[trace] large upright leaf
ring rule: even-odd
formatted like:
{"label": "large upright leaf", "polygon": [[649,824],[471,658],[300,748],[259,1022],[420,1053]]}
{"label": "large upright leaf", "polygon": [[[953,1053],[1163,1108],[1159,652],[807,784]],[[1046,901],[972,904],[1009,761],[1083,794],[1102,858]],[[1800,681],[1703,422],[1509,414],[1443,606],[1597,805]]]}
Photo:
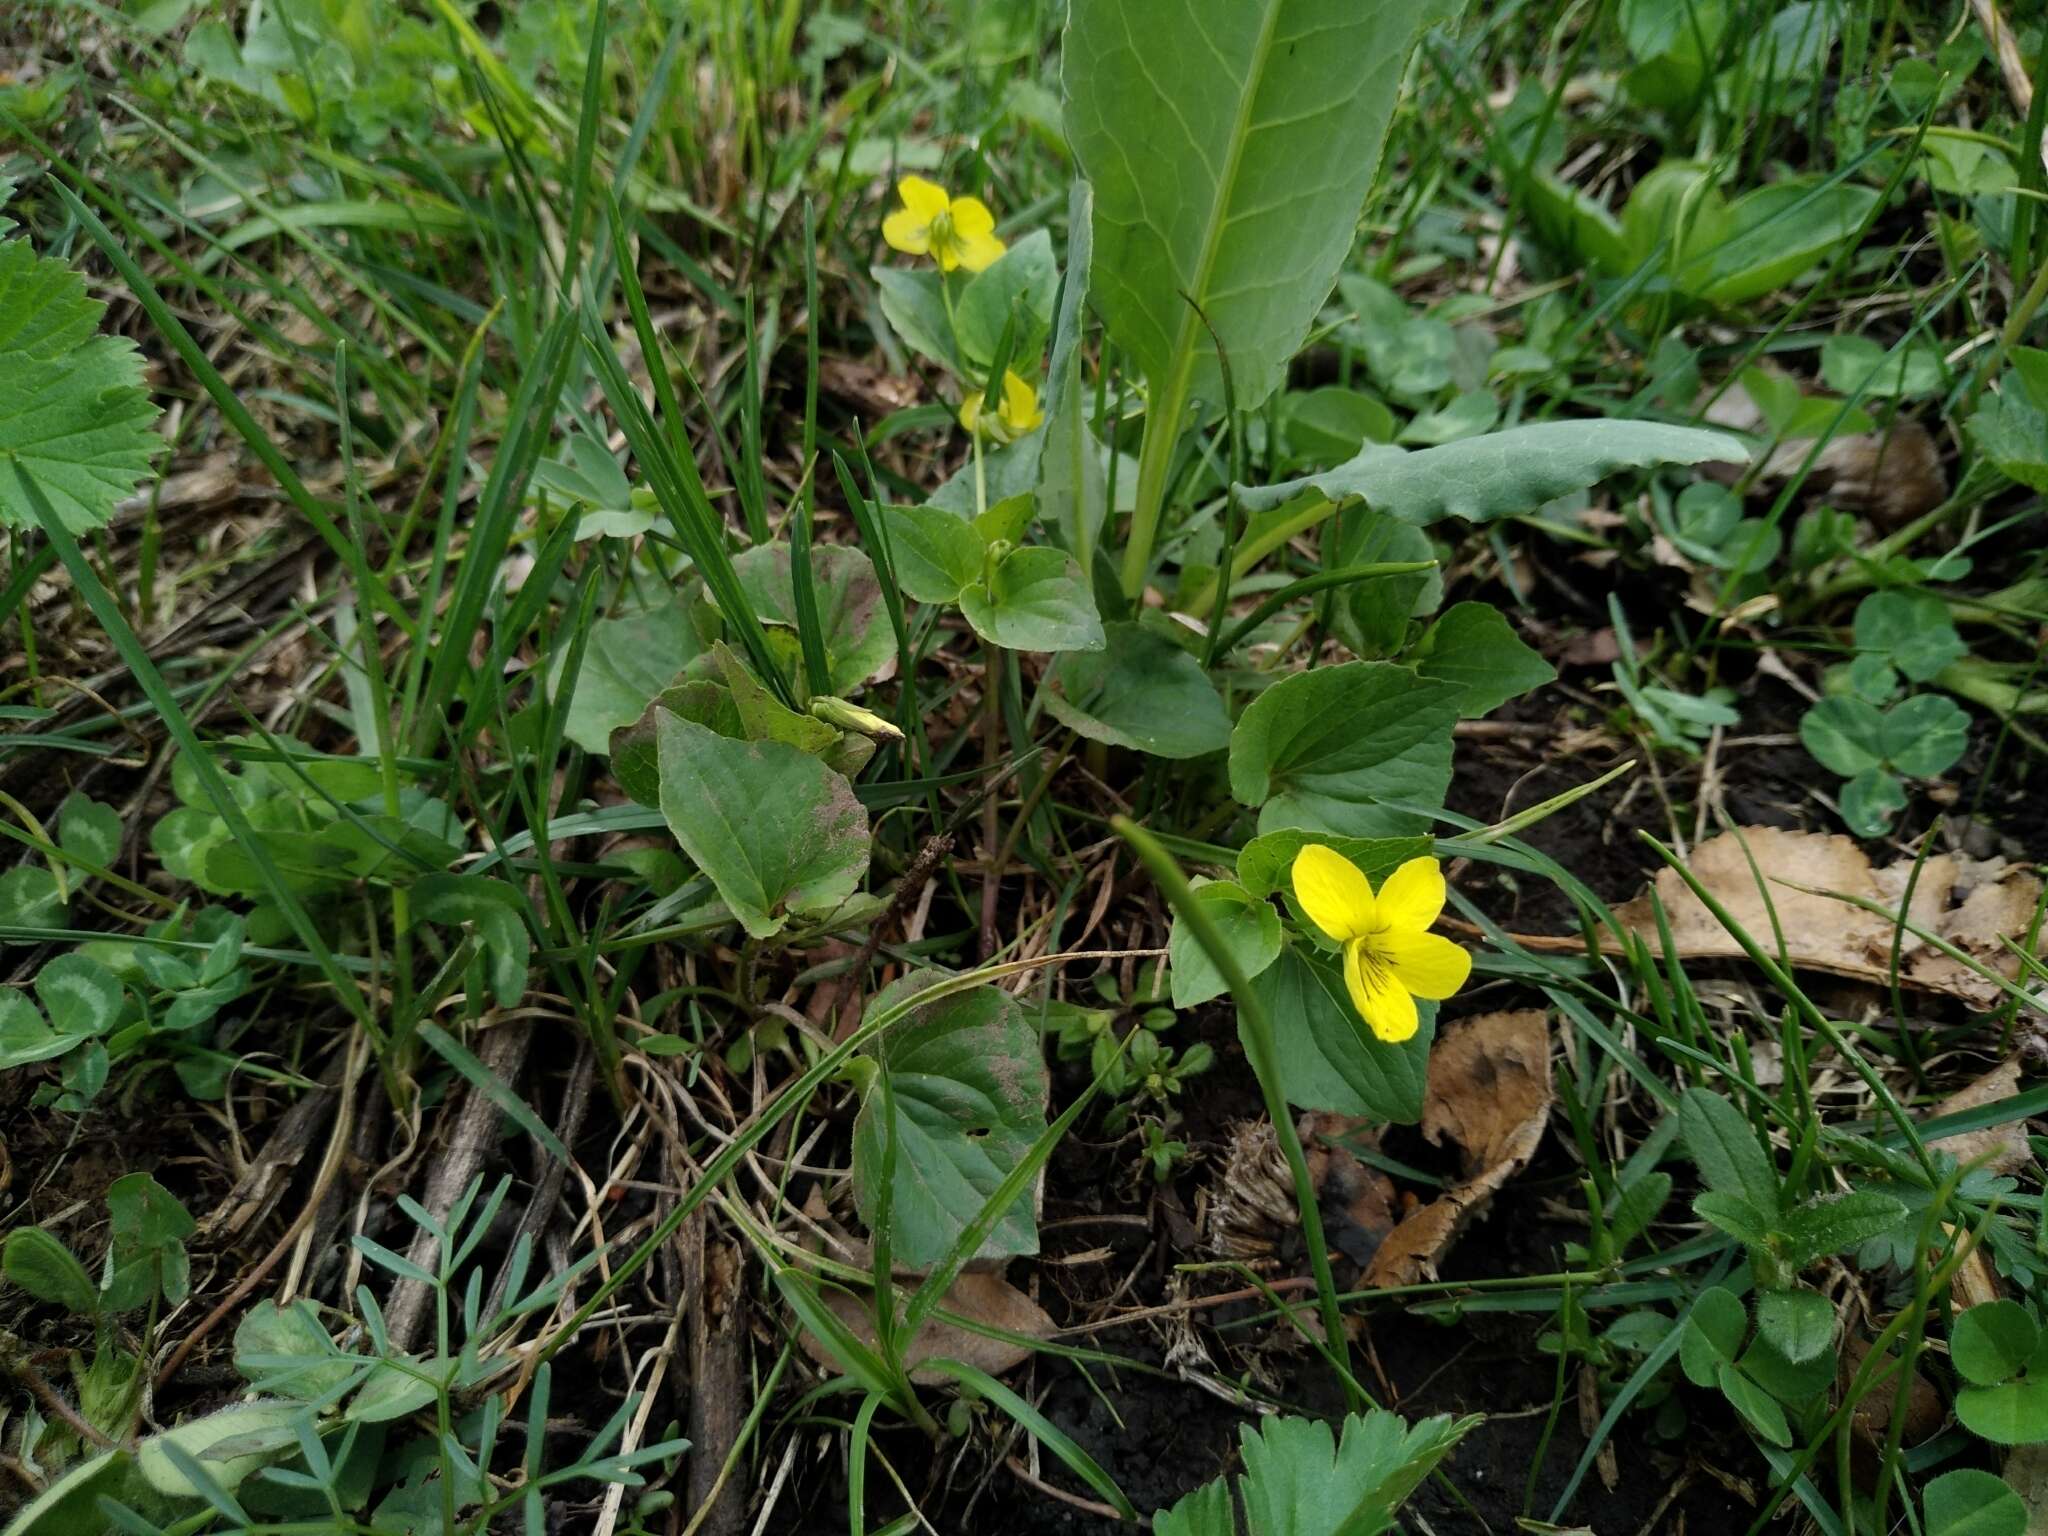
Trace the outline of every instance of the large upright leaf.
{"label": "large upright leaf", "polygon": [[0,526],[38,527],[25,484],[32,479],[67,530],[80,533],[107,523],[118,501],[133,491],[161,442],[150,427],[157,414],[143,387],[141,360],[132,342],[96,332],[105,306],[88,296],[82,277],[61,261],[36,256],[24,240],[0,241]]}
{"label": "large upright leaf", "polygon": [[1741,440],[1725,433],[1645,421],[1604,419],[1548,422],[1513,428],[1412,453],[1386,445],[1368,444],[1359,455],[1329,471],[1267,487],[1243,489],[1242,504],[1249,513],[1268,510],[1313,490],[1334,504],[1357,498],[1378,511],[1422,527],[1453,515],[1477,522],[1530,513],[1558,497],[1587,488],[1622,470],[1711,461],[1747,462],[1750,450]]}
{"label": "large upright leaf", "polygon": [[[868,1080],[855,1129],[854,1166],[856,1202],[871,1226],[878,1220],[886,1156],[885,1132],[892,1124],[896,1143],[893,1179],[889,1181],[893,1254],[903,1264],[920,1269],[939,1263],[1044,1130],[1048,1084],[1041,1039],[1018,1003],[996,987],[986,985],[924,1003],[881,1039],[873,1058],[881,1076]],[[982,1257],[1036,1253],[1038,1245],[1032,1200],[1028,1191],[1002,1216],[979,1252]],[[921,970],[886,989],[869,1002],[869,1013],[880,1013],[944,978],[941,973]]]}
{"label": "large upright leaf", "polygon": [[1203,314],[1227,353],[1238,409],[1256,408],[1279,384],[1352,245],[1411,47],[1423,26],[1454,13],[1455,0],[1073,0],[1065,36],[1062,68],[1067,136],[1095,198],[1092,295],[1116,342],[1134,357],[1152,387],[1153,409],[1193,397],[1221,401],[1215,350]]}
{"label": "large upright leaf", "polygon": [[830,912],[857,889],[868,864],[869,834],[866,814],[846,780],[807,752],[778,741],[737,741],[667,711],[656,711],[660,811],[689,856],[710,880],[750,935],[768,938],[784,927],[789,913]]}
{"label": "large upright leaf", "polygon": [[1231,738],[1229,769],[1232,793],[1243,805],[1260,807],[1259,832],[1295,827],[1356,837],[1398,837],[1427,830],[1419,815],[1387,808],[1383,801],[1438,806],[1450,782],[1452,739],[1463,691],[1454,684],[1419,677],[1410,669],[1383,662],[1355,662],[1298,673],[1271,687],[1244,710]]}
{"label": "large upright leaf", "polygon": [[1087,181],[1076,179],[1070,197],[1068,258],[1054,323],[1046,393],[1051,405],[1041,453],[1038,512],[1045,525],[1087,570],[1091,565],[1096,536],[1108,510],[1104,449],[1089,425],[1080,362],[1092,246],[1093,198]]}

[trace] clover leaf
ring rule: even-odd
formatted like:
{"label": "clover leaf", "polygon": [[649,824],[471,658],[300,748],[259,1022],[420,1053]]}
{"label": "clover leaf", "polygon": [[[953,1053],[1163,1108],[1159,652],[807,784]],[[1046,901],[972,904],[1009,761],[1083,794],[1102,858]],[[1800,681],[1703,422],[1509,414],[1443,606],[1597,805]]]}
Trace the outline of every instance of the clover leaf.
{"label": "clover leaf", "polygon": [[2017,1301],[2001,1300],[1973,1306],[1956,1317],[1950,1339],[1951,1361],[1962,1380],[1954,1402],[1958,1419],[1973,1432],[1997,1444],[2016,1445],[2048,1441],[2048,1340],[2032,1315]]}

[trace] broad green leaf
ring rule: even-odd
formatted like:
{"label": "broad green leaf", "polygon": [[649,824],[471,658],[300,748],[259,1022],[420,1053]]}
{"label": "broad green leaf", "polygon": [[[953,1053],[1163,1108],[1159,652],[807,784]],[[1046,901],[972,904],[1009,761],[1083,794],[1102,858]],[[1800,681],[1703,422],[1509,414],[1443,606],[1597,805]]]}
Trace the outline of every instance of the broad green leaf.
{"label": "broad green leaf", "polygon": [[[707,629],[697,604],[678,593],[660,598],[653,605],[592,623],[586,638],[564,729],[567,738],[589,753],[608,753],[611,732],[638,720],[651,699],[674,680],[684,667],[708,648]],[[558,694],[570,646],[564,635],[550,660],[549,689]]]}
{"label": "broad green leaf", "polygon": [[[1249,1536],[1378,1536],[1392,1528],[1396,1512],[1463,1436],[1480,1422],[1478,1415],[1459,1420],[1441,1415],[1407,1426],[1396,1414],[1379,1409],[1346,1417],[1337,1436],[1323,1420],[1288,1416],[1270,1418],[1239,1429],[1243,1472],[1235,1480]],[[1156,1536],[1239,1536],[1229,1477],[1205,1485],[1154,1517]]]}
{"label": "broad green leaf", "polygon": [[1289,827],[1253,837],[1238,853],[1237,868],[1239,882],[1254,896],[1262,899],[1277,892],[1291,896],[1291,868],[1302,846],[1312,842],[1327,845],[1364,871],[1375,887],[1404,862],[1431,854],[1435,845],[1430,837],[1354,838],[1324,834]]}
{"label": "broad green leaf", "polygon": [[603,537],[632,538],[653,528],[661,519],[653,493],[644,490],[636,496],[632,485],[605,445],[580,431],[568,436],[565,459],[544,461],[535,466],[534,483],[568,505],[582,508],[575,535],[578,542]]}
{"label": "broad green leaf", "polygon": [[[894,1099],[895,1177],[890,1185],[893,1252],[897,1260],[916,1269],[938,1263],[1046,1128],[1047,1081],[1041,1039],[1016,1001],[994,986],[982,986],[921,1005],[883,1036],[872,1057],[887,1086],[872,1078],[864,1089],[855,1129],[855,1192],[864,1218],[873,1226],[878,1216],[885,1157],[885,1097]],[[979,1254],[986,1258],[1038,1252],[1031,1196],[1027,1191],[999,1220]],[[942,973],[922,970],[892,985],[870,1001],[869,1012],[880,1013],[943,979]]]}
{"label": "broad green leaf", "polygon": [[1029,496],[1037,483],[1045,432],[1042,428],[1013,443],[982,453],[979,472],[971,456],[924,504],[951,512],[967,520],[975,517],[979,507],[994,507],[1017,496]]}
{"label": "broad green leaf", "polygon": [[20,864],[0,875],[0,925],[24,927],[61,927],[66,903],[64,893],[51,869],[35,864]]}
{"label": "broad green leaf", "polygon": [[366,1359],[344,1355],[334,1347],[311,1302],[303,1299],[285,1305],[260,1300],[237,1326],[232,1347],[236,1369],[257,1391],[302,1401],[316,1399],[343,1385],[366,1367]]}
{"label": "broad green leaf", "polygon": [[1797,1406],[1809,1403],[1834,1380],[1836,1361],[1833,1351],[1825,1351],[1801,1361],[1793,1361],[1782,1352],[1771,1337],[1760,1330],[1740,1361],[1741,1370],[1751,1380],[1781,1403]]}
{"label": "broad green leaf", "polygon": [[1526,216],[1538,239],[1548,248],[1568,254],[1601,275],[1611,277],[1624,276],[1637,264],[1619,223],[1605,205],[1582,190],[1540,173],[1518,179]]}
{"label": "broad green leaf", "polygon": [[1939,348],[1922,340],[1891,350],[1874,338],[1850,332],[1829,337],[1822,347],[1821,376],[1828,387],[1841,395],[1861,395],[1866,398],[1900,398],[1938,393],[1948,386],[1948,374]]}
{"label": "broad green leaf", "polygon": [[1420,1027],[1412,1038],[1396,1045],[1379,1040],[1357,1015],[1335,966],[1311,957],[1301,946],[1288,946],[1254,982],[1271,1017],[1284,1023],[1275,1031],[1283,1096],[1296,1107],[1369,1117],[1387,1123],[1414,1123],[1421,1118],[1428,1051],[1434,1032],[1436,1003],[1417,999]]}
{"label": "broad green leaf", "polygon": [[[830,679],[811,681],[811,692],[848,697],[896,655],[894,636],[882,612],[880,584],[871,561],[862,551],[845,545],[819,544],[811,550],[812,576]],[[748,549],[733,560],[740,585],[762,623],[795,629],[797,623],[789,543],[778,541]]]}
{"label": "broad green leaf", "polygon": [[[1195,897],[1208,911],[1227,947],[1250,978],[1257,978],[1278,956],[1283,942],[1279,915],[1267,900],[1254,898],[1235,882],[1217,881],[1196,887]],[[1229,985],[1187,926],[1176,916],[1170,928],[1169,955],[1172,1002],[1176,1009],[1190,1008],[1224,994]]]}
{"label": "broad green leaf", "polygon": [[72,792],[59,806],[57,843],[67,853],[85,862],[103,868],[111,867],[119,855],[123,838],[120,817],[113,807],[93,800],[82,793]]}
{"label": "broad green leaf", "polygon": [[1728,205],[1719,188],[1719,179],[1711,167],[1692,161],[1666,157],[1634,187],[1620,220],[1629,251],[1629,267],[1655,260],[1666,270],[1720,244],[1729,232]]}
{"label": "broad green leaf", "polygon": [[436,1401],[435,1379],[452,1378],[458,1362],[451,1360],[423,1360],[412,1357],[382,1360],[370,1370],[359,1389],[352,1395],[345,1411],[348,1420],[367,1423],[384,1423],[406,1418]]}
{"label": "broad green leaf", "polygon": [[829,913],[857,889],[869,863],[868,817],[846,781],[808,753],[779,742],[738,742],[664,710],[656,719],[660,810],[690,858],[709,878],[748,933],[762,939],[780,931],[791,913]]}
{"label": "broad green leaf", "polygon": [[2048,1380],[2019,1379],[1988,1387],[1969,1386],[1956,1392],[1955,1413],[1964,1426],[1982,1439],[2001,1445],[2018,1445],[2048,1442]]}
{"label": "broad green leaf", "polygon": [[1673,1182],[1670,1175],[1660,1170],[1654,1170],[1640,1176],[1620,1191],[1606,1220],[1609,1236],[1617,1252],[1624,1250],[1660,1214],[1670,1198]]}
{"label": "broad green leaf", "polygon": [[906,346],[954,373],[962,371],[937,273],[879,265],[870,268],[884,317]]}
{"label": "broad green leaf", "polygon": [[562,459],[541,461],[535,468],[534,483],[563,500],[595,509],[625,509],[631,497],[632,487],[627,475],[604,444],[581,430],[566,435]]}
{"label": "broad green leaf", "polygon": [[747,737],[729,688],[711,679],[691,679],[663,689],[632,724],[613,730],[609,744],[613,774],[631,799],[650,808],[659,806],[660,781],[657,746],[657,723],[664,714],[673,714],[702,725],[720,735],[743,741]]}
{"label": "broad green leaf", "polygon": [[54,1031],[44,1019],[41,1012],[27,996],[14,987],[0,987],[0,1070],[7,1070],[64,1055],[80,1043],[80,1036]]}
{"label": "broad green leaf", "polygon": [[123,989],[117,976],[106,967],[83,955],[72,953],[59,955],[44,965],[34,980],[35,990],[50,1023],[59,1034],[79,1039],[103,1035],[117,1023],[123,1005]]}
{"label": "broad green leaf", "polygon": [[1717,1366],[1715,1383],[1729,1402],[1754,1431],[1771,1445],[1788,1448],[1793,1440],[1783,1409],[1778,1402],[1734,1365],[1724,1363]]}
{"label": "broad green leaf", "polygon": [[1867,768],[1841,787],[1841,797],[1834,802],[1841,807],[1841,821],[1859,838],[1882,838],[1893,817],[1907,808],[1907,788],[1887,768]]}
{"label": "broad green leaf", "polygon": [[474,924],[484,951],[492,993],[501,1007],[514,1008],[525,996],[531,947],[526,915],[530,907],[525,894],[507,882],[483,875],[429,874],[413,886],[414,911],[422,920],[449,925]]}
{"label": "broad green leaf", "polygon": [[2041,1340],[2039,1327],[2021,1304],[2007,1298],[1971,1306],[1956,1315],[1950,1338],[1950,1356],[1956,1370],[1965,1381],[1978,1386],[1992,1386],[2022,1372],[2038,1350]]}
{"label": "broad green leaf", "polygon": [[1693,1203],[1694,1212],[1724,1233],[1752,1248],[1765,1248],[1769,1245],[1772,1228],[1771,1218],[1742,1196],[1726,1190],[1706,1190],[1696,1196]]}
{"label": "broad green leaf", "polygon": [[1152,405],[1178,421],[1178,405],[1190,397],[1222,402],[1212,328],[1227,356],[1238,410],[1254,410],[1277,388],[1352,247],[1411,47],[1424,27],[1454,12],[1439,0],[1077,0],[1071,7],[1061,56],[1067,137],[1095,199],[1092,299],[1116,344],[1132,356],[1151,387]]}
{"label": "broad green leaf", "polygon": [[1011,367],[1026,379],[1035,381],[1037,359],[1051,327],[1059,276],[1049,233],[1041,228],[1010,246],[998,260],[966,281],[955,304],[956,333],[965,362],[975,371],[968,382],[984,384],[1011,316],[1013,303],[1017,306],[1020,324],[1014,340]]}
{"label": "broad green leaf", "polygon": [[971,524],[986,546],[1000,541],[1013,546],[1024,540],[1036,516],[1035,498],[1027,492],[991,500],[987,508],[971,517]]}
{"label": "broad green leaf", "polygon": [[23,1226],[9,1233],[0,1256],[0,1266],[8,1279],[39,1300],[58,1305],[77,1316],[90,1317],[97,1311],[97,1290],[85,1268],[58,1239],[38,1226]]}
{"label": "broad green leaf", "polygon": [[1727,1098],[1698,1087],[1687,1088],[1680,1101],[1680,1124],[1684,1142],[1709,1189],[1739,1196],[1767,1220],[1775,1216],[1782,1204],[1777,1169],[1748,1121]]}
{"label": "broad green leaf", "polygon": [[[1406,650],[1411,620],[1432,612],[1442,602],[1442,576],[1433,570],[1414,573],[1370,577],[1344,586],[1336,595],[1335,632],[1342,643],[1361,659],[1392,657]],[[1327,562],[1336,568],[1389,563],[1426,562],[1436,557],[1428,536],[1420,528],[1357,505],[1339,511],[1335,527],[1324,536],[1331,549]]]}
{"label": "broad green leaf", "polygon": [[[2027,388],[2026,375],[2017,365],[2001,377],[1996,393],[1986,393],[1968,421],[1968,432],[1982,454],[2004,475],[2036,491],[2048,491],[2048,401]],[[2017,348],[2014,353],[2037,353],[2037,349]]]}
{"label": "broad green leaf", "polygon": [[1702,52],[1709,56],[1718,47],[1726,25],[1725,7],[1720,0],[1621,0],[1619,18],[1628,50],[1637,63],[1622,81],[1626,90],[1639,102],[1666,112],[1692,107],[1704,83],[1707,66]]}
{"label": "broad green leaf", "polygon": [[1727,206],[1725,231],[1709,246],[1689,245],[1687,258],[1674,275],[1674,285],[1688,296],[1713,305],[1737,305],[1771,293],[1831,256],[1842,243],[1853,238],[1880,195],[1872,189],[1843,182],[1828,184],[1797,178],[1757,187]]}
{"label": "broad green leaf", "polygon": [[292,1424],[302,1411],[296,1403],[257,1401],[232,1404],[143,1440],[137,1450],[137,1468],[157,1493],[180,1499],[198,1498],[201,1490],[166,1450],[173,1446],[192,1457],[219,1487],[231,1492],[254,1471],[296,1449],[298,1442]]}
{"label": "broad green leaf", "polygon": [[133,1460],[131,1453],[117,1449],[100,1452],[73,1467],[17,1511],[0,1536],[75,1536],[82,1531],[97,1531],[105,1526],[98,1501],[121,1495],[132,1472]]}
{"label": "broad green leaf", "polygon": [[1859,652],[1879,655],[1913,682],[1929,682],[1948,665],[1966,655],[1969,649],[1960,636],[1945,604],[1930,592],[1889,590],[1871,593],[1859,604],[1854,620],[1854,639]]}
{"label": "broad green leaf", "polygon": [[1932,777],[1947,771],[1961,759],[1968,746],[1969,715],[1946,695],[1929,693],[1907,698],[1887,711],[1882,730],[1883,757],[1897,772],[1915,777]]}
{"label": "broad green leaf", "polygon": [[1816,761],[1833,771],[1850,777],[1882,765],[1884,721],[1881,712],[1865,700],[1849,696],[1823,698],[1802,716],[1799,730],[1801,741]]}
{"label": "broad green leaf", "polygon": [[1749,447],[1726,433],[1645,421],[1597,420],[1539,422],[1412,453],[1384,445],[1369,445],[1355,458],[1325,473],[1241,492],[1243,504],[1251,512],[1279,506],[1305,491],[1315,491],[1334,504],[1354,499],[1405,522],[1425,526],[1452,515],[1476,522],[1531,513],[1556,498],[1586,489],[1623,470],[1712,461],[1747,462]]}
{"label": "broad green leaf", "polygon": [[1929,1482],[1923,1491],[1924,1536],[2026,1536],[2029,1524],[2029,1508],[2021,1495],[1994,1474],[1974,1467],[1947,1472]]}
{"label": "broad green leaf", "polygon": [[985,541],[969,520],[939,506],[889,506],[882,509],[896,574],[903,591],[917,602],[937,604],[957,603],[964,588],[981,579]]}
{"label": "broad green leaf", "polygon": [[147,1173],[133,1173],[117,1179],[107,1189],[106,1201],[110,1216],[112,1279],[104,1289],[107,1309],[122,1312],[146,1301],[152,1283],[160,1282],[163,1296],[174,1305],[183,1301],[189,1287],[189,1262],[182,1243],[196,1230],[196,1223],[181,1202]]}
{"label": "broad green leaf", "polygon": [[1892,1229],[1906,1214],[1906,1208],[1896,1197],[1879,1190],[1863,1189],[1812,1198],[1784,1214],[1781,1224],[1785,1239],[1783,1253],[1787,1262],[1796,1268],[1825,1256],[1847,1250]]}
{"label": "broad green leaf", "polygon": [[1232,793],[1242,804],[1258,807],[1260,833],[1291,826],[1355,837],[1402,836],[1426,829],[1423,816],[1386,808],[1381,801],[1401,801],[1420,806],[1440,805],[1448,787],[1459,691],[1450,684],[1418,678],[1411,670],[1383,662],[1355,662],[1296,673],[1268,689],[1247,707],[1233,732],[1228,763]]}
{"label": "broad green leaf", "polygon": [[1836,1316],[1832,1303],[1817,1292],[1805,1290],[1775,1291],[1763,1291],[1757,1299],[1756,1318],[1759,1335],[1768,1340],[1790,1363],[1799,1364],[1818,1359],[1834,1343]]}
{"label": "broad green leaf", "polygon": [[61,260],[37,256],[23,239],[0,242],[0,527],[40,527],[25,485],[32,480],[65,528],[77,534],[102,526],[147,473],[161,442],[150,426],[158,413],[144,388],[141,356],[130,340],[97,333],[105,305],[89,297],[82,277]]}
{"label": "broad green leaf", "polygon": [[1465,602],[1454,605],[1431,625],[1414,648],[1418,675],[1449,683],[1460,689],[1459,714],[1467,720],[1482,717],[1508,700],[1555,680],[1556,671],[1519,637],[1502,613],[1489,603]]}
{"label": "broad green leaf", "polygon": [[1284,397],[1284,429],[1287,448],[1295,462],[1323,465],[1335,464],[1355,456],[1368,443],[1389,443],[1395,435],[1395,420],[1389,408],[1375,396],[1359,390],[1330,386]]}
{"label": "broad green leaf", "polygon": [[962,612],[980,637],[1006,649],[1046,652],[1101,650],[1106,641],[1093,596],[1076,561],[1063,551],[1044,547],[1022,547],[1012,550],[995,569],[988,584],[971,586],[961,597]]}
{"label": "broad green leaf", "polygon": [[1104,650],[1067,653],[1058,658],[1050,674],[1052,686],[1041,695],[1050,714],[1085,738],[1172,759],[1185,759],[1223,750],[1229,745],[1231,726],[1226,708],[1195,656],[1139,623],[1120,621],[1106,625]]}
{"label": "broad green leaf", "polygon": [[713,663],[724,680],[739,722],[742,739],[778,741],[815,755],[824,756],[839,742],[841,733],[821,719],[789,709],[755,678],[744,661],[721,641],[712,650]]}

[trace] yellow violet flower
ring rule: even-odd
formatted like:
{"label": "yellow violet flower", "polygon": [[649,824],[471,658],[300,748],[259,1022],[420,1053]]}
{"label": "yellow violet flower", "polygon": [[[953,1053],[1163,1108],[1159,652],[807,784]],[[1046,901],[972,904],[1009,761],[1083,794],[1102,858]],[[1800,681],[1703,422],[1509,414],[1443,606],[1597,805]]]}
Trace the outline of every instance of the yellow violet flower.
{"label": "yellow violet flower", "polygon": [[1471,957],[1451,940],[1427,931],[1442,913],[1447,887],[1435,857],[1410,859],[1395,870],[1375,893],[1364,872],[1327,845],[1311,844],[1301,847],[1292,866],[1293,889],[1304,911],[1323,933],[1342,946],[1346,984],[1356,1008],[1379,1040],[1396,1043],[1409,1039],[1419,1028],[1415,997],[1442,1000],[1455,994],[1470,976]]}
{"label": "yellow violet flower", "polygon": [[978,274],[1005,253],[1005,243],[993,234],[994,218],[984,202],[972,196],[953,198],[939,185],[915,175],[900,180],[897,190],[904,206],[885,217],[882,235],[889,246],[906,254],[932,256],[947,273],[961,267]]}
{"label": "yellow violet flower", "polygon": [[1035,386],[1012,370],[1005,370],[1001,401],[993,418],[984,415],[984,390],[975,390],[962,402],[958,415],[961,426],[971,433],[977,432],[1000,443],[1010,443],[1028,434],[1042,424],[1045,418]]}

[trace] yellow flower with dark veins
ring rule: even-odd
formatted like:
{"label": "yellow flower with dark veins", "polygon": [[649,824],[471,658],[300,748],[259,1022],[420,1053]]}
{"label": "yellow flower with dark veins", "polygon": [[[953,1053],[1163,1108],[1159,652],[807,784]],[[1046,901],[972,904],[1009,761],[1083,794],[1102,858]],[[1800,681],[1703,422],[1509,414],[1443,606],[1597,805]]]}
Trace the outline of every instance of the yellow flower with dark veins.
{"label": "yellow flower with dark veins", "polygon": [[984,409],[984,390],[975,390],[960,405],[958,420],[969,433],[979,433],[1000,443],[1010,443],[1030,433],[1043,423],[1045,418],[1035,386],[1012,370],[1005,370],[1001,402],[992,417]]}
{"label": "yellow flower with dark veins", "polygon": [[947,273],[959,268],[978,274],[1004,254],[1006,244],[993,233],[994,219],[984,202],[972,196],[953,198],[939,185],[915,175],[900,180],[897,190],[903,206],[885,217],[882,234],[888,246],[907,254],[932,256]]}
{"label": "yellow flower with dark veins", "polygon": [[1454,995],[1469,977],[1471,961],[1466,951],[1450,940],[1428,931],[1442,913],[1447,888],[1436,858],[1412,858],[1394,871],[1376,893],[1359,867],[1327,845],[1311,844],[1301,847],[1292,866],[1293,888],[1303,910],[1322,932],[1342,947],[1346,984],[1357,1010],[1378,1038],[1394,1044],[1411,1038],[1419,1026],[1415,997],[1442,1000]]}

